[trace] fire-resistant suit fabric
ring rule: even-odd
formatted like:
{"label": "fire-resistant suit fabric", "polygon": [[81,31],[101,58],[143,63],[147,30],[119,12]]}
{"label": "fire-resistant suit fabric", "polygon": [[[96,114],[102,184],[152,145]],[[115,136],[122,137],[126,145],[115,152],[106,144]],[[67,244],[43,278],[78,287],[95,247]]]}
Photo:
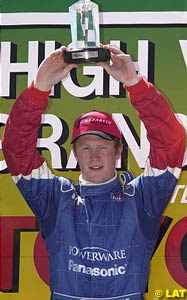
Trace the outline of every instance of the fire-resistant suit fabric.
{"label": "fire-resistant suit fabric", "polygon": [[175,116],[163,95],[150,83],[141,78],[136,85],[127,88],[131,103],[135,108],[147,131],[147,136],[150,143],[150,153],[144,170],[141,175],[133,179],[129,172],[122,173],[121,178],[117,175],[111,180],[102,184],[88,184],[80,181],[75,185],[67,178],[54,175],[36,149],[37,138],[41,120],[41,116],[47,106],[49,93],[40,91],[34,88],[33,84],[23,91],[16,101],[7,122],[3,139],[3,151],[10,172],[18,188],[39,221],[46,246],[48,250],[50,262],[50,278],[51,300],[90,299],[138,300],[143,299],[148,280],[150,260],[155,247],[159,230],[161,217],[170,199],[179,178],[183,160],[185,145],[185,134],[183,128]]}

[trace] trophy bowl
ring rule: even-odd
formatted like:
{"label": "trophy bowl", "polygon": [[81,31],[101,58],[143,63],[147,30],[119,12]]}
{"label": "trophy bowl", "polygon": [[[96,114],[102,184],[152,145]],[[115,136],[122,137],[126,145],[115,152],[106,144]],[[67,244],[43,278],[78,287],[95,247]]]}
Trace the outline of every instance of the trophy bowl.
{"label": "trophy bowl", "polygon": [[79,64],[84,63],[105,62],[110,59],[110,50],[100,47],[99,21],[98,5],[93,2],[89,0],[80,0],[69,7],[70,19],[71,31],[72,41],[71,45],[64,54],[64,61],[67,63],[74,63]]}

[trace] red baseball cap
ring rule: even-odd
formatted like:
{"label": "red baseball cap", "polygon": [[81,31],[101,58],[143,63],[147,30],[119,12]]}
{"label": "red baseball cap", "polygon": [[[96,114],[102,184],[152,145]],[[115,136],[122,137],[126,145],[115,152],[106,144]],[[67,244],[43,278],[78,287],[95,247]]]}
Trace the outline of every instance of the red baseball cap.
{"label": "red baseball cap", "polygon": [[84,135],[90,134],[97,135],[105,139],[109,140],[113,140],[117,138],[121,139],[122,137],[121,133],[113,119],[111,114],[105,112],[97,111],[93,110],[95,111],[88,112],[78,117],[75,121],[73,125],[72,139],[70,143],[74,143],[77,138]]}

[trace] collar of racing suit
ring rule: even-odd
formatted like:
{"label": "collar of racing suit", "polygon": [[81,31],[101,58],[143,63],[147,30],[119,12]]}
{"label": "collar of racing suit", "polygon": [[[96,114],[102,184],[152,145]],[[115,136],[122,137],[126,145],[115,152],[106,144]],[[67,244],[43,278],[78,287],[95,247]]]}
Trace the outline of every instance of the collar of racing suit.
{"label": "collar of racing suit", "polygon": [[89,181],[87,181],[82,178],[82,173],[79,177],[79,184],[83,186],[83,185],[86,186],[101,186],[108,183],[112,182],[113,180],[117,178],[117,172],[115,169],[115,173],[114,177],[113,177],[109,180],[105,182],[101,183],[93,183]]}
{"label": "collar of racing suit", "polygon": [[[122,193],[131,196],[133,196],[135,192],[135,186],[130,184],[129,186],[129,183],[133,181],[134,177],[132,173],[130,171],[126,171],[121,174],[118,176],[117,172],[115,169],[115,174],[113,178],[106,182],[98,184],[96,184],[83,180],[81,174],[79,178],[79,182],[75,187],[75,188],[78,194],[82,199],[86,196],[91,196],[104,194],[108,192],[116,192],[118,193],[122,191]],[[103,197],[103,201],[107,201],[105,197]],[[101,201],[101,196],[100,199],[99,201]]]}
{"label": "collar of racing suit", "polygon": [[[95,196],[99,195],[104,194],[111,191],[119,191],[119,188],[120,184],[118,175],[116,171],[115,170],[115,174],[113,178],[106,182],[98,184],[93,183],[83,180],[81,175],[80,174],[79,181],[79,182],[76,188],[76,189],[81,197],[90,196]],[[102,200],[106,200],[104,196]],[[101,201],[101,196],[100,199],[99,201]]]}

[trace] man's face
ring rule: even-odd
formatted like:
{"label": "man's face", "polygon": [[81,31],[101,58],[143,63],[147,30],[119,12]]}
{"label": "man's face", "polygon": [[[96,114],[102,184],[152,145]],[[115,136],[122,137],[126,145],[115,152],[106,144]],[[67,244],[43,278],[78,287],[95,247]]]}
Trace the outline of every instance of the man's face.
{"label": "man's face", "polygon": [[90,134],[79,137],[75,143],[74,148],[74,153],[77,160],[79,164],[83,179],[89,181],[93,183],[101,183],[105,182],[109,180],[114,177],[115,171],[115,166],[116,160],[120,157],[122,150],[122,146],[121,144],[117,150],[113,141],[106,140],[98,136]]}

